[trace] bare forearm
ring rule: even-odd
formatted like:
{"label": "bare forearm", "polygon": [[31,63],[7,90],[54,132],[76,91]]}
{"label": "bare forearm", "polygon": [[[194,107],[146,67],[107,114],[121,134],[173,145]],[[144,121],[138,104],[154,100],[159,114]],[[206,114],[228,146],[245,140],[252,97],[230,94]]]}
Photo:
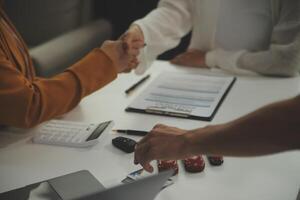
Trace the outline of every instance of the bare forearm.
{"label": "bare forearm", "polygon": [[208,127],[191,131],[187,135],[188,140],[192,144],[190,150],[192,154],[209,154],[216,155],[239,156],[253,156],[269,154],[290,150],[300,149],[300,97],[292,99],[267,106],[239,119],[226,124]]}

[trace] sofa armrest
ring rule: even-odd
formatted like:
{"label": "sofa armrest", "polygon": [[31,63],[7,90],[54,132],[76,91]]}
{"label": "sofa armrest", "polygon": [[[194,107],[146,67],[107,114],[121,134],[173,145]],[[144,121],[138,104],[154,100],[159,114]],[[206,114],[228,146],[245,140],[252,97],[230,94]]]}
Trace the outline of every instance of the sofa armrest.
{"label": "sofa armrest", "polygon": [[80,59],[90,51],[94,48],[98,47],[107,39],[111,38],[112,32],[112,27],[110,23],[106,20],[100,19],[89,24],[67,33],[40,45],[30,49],[30,54],[34,63],[36,70],[38,76],[49,77],[54,75],[63,71],[70,66]]}

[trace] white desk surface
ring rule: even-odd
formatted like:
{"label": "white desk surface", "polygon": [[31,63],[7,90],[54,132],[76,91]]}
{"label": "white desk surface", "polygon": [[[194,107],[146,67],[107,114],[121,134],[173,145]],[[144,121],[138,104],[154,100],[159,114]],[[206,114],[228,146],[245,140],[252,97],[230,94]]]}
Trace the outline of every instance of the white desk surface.
{"label": "white desk surface", "polygon": [[[90,122],[100,122],[113,119],[116,123],[115,128],[125,128],[149,130],[157,123],[163,123],[189,129],[200,127],[213,123],[222,123],[241,116],[271,102],[288,98],[299,94],[300,88],[300,78],[273,78],[253,76],[239,76],[237,81],[220,108],[212,122],[207,122],[133,113],[126,113],[124,109],[154,78],[158,73],[164,70],[171,71],[185,71],[197,73],[207,72],[206,70],[192,69],[174,67],[165,62],[157,61],[151,69],[151,79],[129,97],[124,94],[125,90],[142,77],[131,74],[120,75],[118,79],[98,92],[84,99],[77,108],[65,115],[61,119]],[[178,176],[174,185],[164,190],[157,196],[158,200],[194,199],[211,200],[255,200],[295,200],[300,186],[300,152],[290,152],[277,155],[254,158],[235,158],[225,157],[224,165],[220,167],[211,167],[206,160],[206,167],[204,172],[199,174],[188,174],[184,170],[181,162]],[[2,192],[32,183],[84,169],[88,170],[106,186],[114,185],[120,182],[126,175],[139,167],[133,164],[133,154],[125,154],[112,146],[110,140],[118,135],[110,134],[107,138],[104,146],[96,146],[90,149],[78,149],[34,144],[30,142],[31,134],[11,133],[0,133],[0,192]]]}

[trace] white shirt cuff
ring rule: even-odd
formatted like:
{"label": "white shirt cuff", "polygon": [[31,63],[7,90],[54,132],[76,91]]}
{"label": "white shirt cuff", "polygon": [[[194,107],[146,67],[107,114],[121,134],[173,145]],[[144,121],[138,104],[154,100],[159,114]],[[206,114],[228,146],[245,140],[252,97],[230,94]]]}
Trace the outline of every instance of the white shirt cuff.
{"label": "white shirt cuff", "polygon": [[211,51],[207,53],[206,52],[205,59],[205,63],[208,67],[215,68],[216,68],[218,64],[217,65],[216,51]]}
{"label": "white shirt cuff", "polygon": [[205,61],[207,66],[215,68],[218,67],[222,69],[224,69],[231,72],[238,73],[245,70],[240,69],[238,66],[238,61],[241,56],[248,51],[244,50],[238,51],[226,51],[222,49],[217,49],[212,51],[211,51],[206,54],[206,61]]}

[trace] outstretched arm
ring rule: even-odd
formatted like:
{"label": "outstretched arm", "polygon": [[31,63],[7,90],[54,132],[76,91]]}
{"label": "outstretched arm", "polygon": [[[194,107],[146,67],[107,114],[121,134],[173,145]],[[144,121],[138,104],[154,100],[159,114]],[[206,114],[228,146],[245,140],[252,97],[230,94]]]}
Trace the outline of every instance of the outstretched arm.
{"label": "outstretched arm", "polygon": [[[203,130],[200,129],[192,131],[186,135],[189,141],[195,141],[195,149],[191,149],[191,153],[203,152],[205,154],[236,156],[255,156],[275,153],[290,150],[300,149],[300,120],[299,116],[300,112],[300,96],[292,99],[277,103],[267,106],[241,118],[226,124],[204,128]],[[191,135],[194,133],[198,133],[199,134]]]}
{"label": "outstretched arm", "polygon": [[141,19],[134,22],[127,32],[123,35],[122,39],[129,43],[130,47],[130,42],[135,40],[139,40],[146,44],[147,47],[141,46],[142,50],[139,59],[141,63],[137,70],[137,73],[143,73],[150,65],[156,58],[160,54],[178,45],[182,37],[190,31],[192,27],[191,10],[193,4],[191,0],[161,0],[157,8],[151,12],[145,17]]}
{"label": "outstretched arm", "polygon": [[203,128],[188,131],[172,127],[162,125],[158,125],[153,129],[149,135],[142,139],[137,146],[135,154],[135,164],[139,163],[144,166],[146,170],[151,171],[154,169],[148,163],[155,159],[182,159],[194,155],[204,154],[209,155],[242,156],[256,156],[275,153],[290,150],[300,149],[300,96],[294,98],[267,106],[236,120],[225,124],[210,126]]}
{"label": "outstretched arm", "polygon": [[64,114],[72,109],[79,103],[81,99],[90,94],[103,87],[117,77],[117,74],[129,68],[134,68],[136,64],[135,58],[137,52],[124,51],[123,43],[119,41],[115,42],[106,41],[101,47],[94,50],[86,56],[65,71],[51,78],[35,78],[31,80],[18,70],[14,63],[9,60],[4,52],[0,50],[0,124],[2,125],[26,128],[32,127],[42,122]]}

